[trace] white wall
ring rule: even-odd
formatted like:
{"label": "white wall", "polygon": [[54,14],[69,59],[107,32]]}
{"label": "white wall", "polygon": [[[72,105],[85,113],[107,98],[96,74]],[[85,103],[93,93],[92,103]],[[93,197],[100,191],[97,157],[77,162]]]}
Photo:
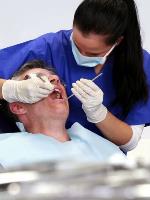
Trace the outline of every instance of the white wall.
{"label": "white wall", "polygon": [[70,29],[72,26],[73,15],[76,8],[82,0],[11,0],[0,0],[0,48],[8,46],[27,40],[31,39],[48,32],[56,31],[62,29]]}
{"label": "white wall", "polygon": [[[54,32],[61,29],[68,29],[72,27],[72,21],[74,12],[76,8],[82,0],[12,0],[14,1],[8,0],[0,0],[0,48],[8,46],[27,40],[37,37],[42,34],[49,32],[54,31]],[[143,47],[150,51],[150,26],[149,24],[150,14],[149,10],[150,6],[150,0],[135,0],[137,4],[139,11],[143,41]]]}
{"label": "white wall", "polygon": [[150,18],[150,0],[135,0],[136,4],[137,4],[139,16],[141,28],[141,30],[143,41],[143,47],[150,52],[150,22],[149,24]]}

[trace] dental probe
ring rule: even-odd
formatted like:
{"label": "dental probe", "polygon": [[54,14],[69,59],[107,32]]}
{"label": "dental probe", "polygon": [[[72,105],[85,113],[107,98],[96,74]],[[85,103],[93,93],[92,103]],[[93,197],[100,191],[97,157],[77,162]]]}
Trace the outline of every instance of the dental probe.
{"label": "dental probe", "polygon": [[[94,81],[103,74],[101,73],[99,74],[95,77],[91,80]],[[73,94],[72,94],[67,98],[69,99],[75,95]]]}
{"label": "dental probe", "polygon": [[30,74],[25,76],[24,78],[25,80],[28,79],[37,77],[41,79],[39,80],[43,80],[41,81],[46,82],[45,78],[44,80],[44,75],[40,73],[32,73]]}
{"label": "dental probe", "polygon": [[33,78],[37,77],[45,83],[51,84],[50,85],[52,90],[53,88],[54,90],[54,85],[50,82],[46,76],[46,75],[41,74],[43,73],[32,73],[30,74],[25,76],[24,79],[25,80],[32,78]]}

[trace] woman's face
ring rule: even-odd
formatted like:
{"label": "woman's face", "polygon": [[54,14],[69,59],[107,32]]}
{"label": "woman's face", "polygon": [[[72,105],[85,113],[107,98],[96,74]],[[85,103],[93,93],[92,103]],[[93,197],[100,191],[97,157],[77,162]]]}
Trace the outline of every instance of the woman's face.
{"label": "woman's face", "polygon": [[82,55],[90,57],[96,57],[100,56],[101,57],[105,56],[107,52],[111,49],[113,45],[107,45],[105,41],[106,41],[107,36],[95,34],[96,33],[85,34],[81,33],[77,27],[73,27],[73,40],[75,43],[77,47]]}

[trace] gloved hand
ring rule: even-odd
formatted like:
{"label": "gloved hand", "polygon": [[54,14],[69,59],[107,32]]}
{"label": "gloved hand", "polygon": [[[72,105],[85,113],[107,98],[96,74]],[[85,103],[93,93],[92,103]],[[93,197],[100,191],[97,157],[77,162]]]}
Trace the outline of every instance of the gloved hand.
{"label": "gloved hand", "polygon": [[93,82],[90,80],[84,79],[80,79],[80,81],[78,81],[75,83],[73,83],[72,93],[82,102],[82,107],[87,117],[87,119],[89,122],[96,123],[100,122],[104,120],[107,114],[107,108],[102,104],[103,100],[103,93],[101,89]]}
{"label": "gloved hand", "polygon": [[31,104],[37,102],[42,99],[46,97],[53,91],[54,87],[48,80],[44,82],[39,78],[35,76],[35,77],[25,80],[19,81],[13,80],[9,80],[5,81],[2,87],[2,95],[5,100],[11,103],[17,101],[25,103],[29,103]]}

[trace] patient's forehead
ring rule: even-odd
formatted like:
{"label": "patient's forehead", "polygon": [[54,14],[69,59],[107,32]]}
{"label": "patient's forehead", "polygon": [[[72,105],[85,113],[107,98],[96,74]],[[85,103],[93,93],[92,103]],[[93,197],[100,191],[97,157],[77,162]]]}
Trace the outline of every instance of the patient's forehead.
{"label": "patient's forehead", "polygon": [[48,77],[55,74],[53,71],[50,71],[46,69],[36,68],[28,70],[21,75],[19,76],[19,80],[23,80],[26,75],[30,75],[32,73],[40,73]]}

